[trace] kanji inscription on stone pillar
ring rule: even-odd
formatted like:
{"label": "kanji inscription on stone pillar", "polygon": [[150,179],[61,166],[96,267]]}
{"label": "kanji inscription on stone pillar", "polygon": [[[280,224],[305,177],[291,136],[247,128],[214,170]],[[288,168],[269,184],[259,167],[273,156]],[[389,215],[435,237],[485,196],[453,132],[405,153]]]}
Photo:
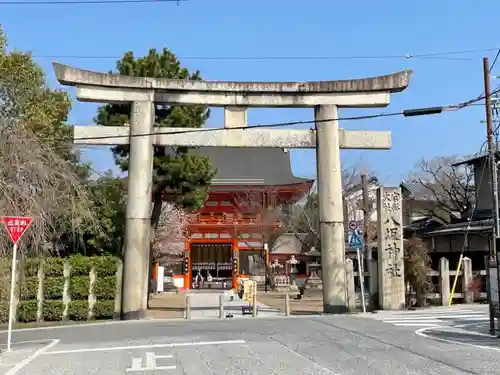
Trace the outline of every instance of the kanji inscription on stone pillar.
{"label": "kanji inscription on stone pillar", "polygon": [[380,187],[377,192],[378,226],[378,249],[379,301],[381,309],[398,309],[404,307],[405,298],[404,262],[403,239],[402,214],[402,197],[400,188],[388,187]]}

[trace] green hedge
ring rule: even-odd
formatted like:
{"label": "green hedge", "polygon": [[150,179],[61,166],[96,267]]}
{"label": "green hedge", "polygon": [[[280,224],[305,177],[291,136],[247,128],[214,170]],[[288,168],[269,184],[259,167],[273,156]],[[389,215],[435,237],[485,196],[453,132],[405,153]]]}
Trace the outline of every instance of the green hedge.
{"label": "green hedge", "polygon": [[110,319],[114,317],[115,312],[114,310],[115,304],[114,300],[97,300],[96,304],[94,308],[95,319]]}
{"label": "green hedge", "polygon": [[58,321],[62,320],[63,316],[64,308],[64,304],[62,300],[45,300],[43,303],[43,320],[46,321]]}
{"label": "green hedge", "polygon": [[37,318],[38,302],[35,298],[35,300],[24,301],[20,301],[18,305],[17,315],[19,323],[20,322],[31,322],[36,321]]}
{"label": "green hedge", "polygon": [[75,300],[75,301],[72,300],[69,305],[69,320],[73,320],[77,321],[86,320],[88,319],[89,309],[88,300],[84,301]]}
{"label": "green hedge", "polygon": [[116,292],[116,276],[105,276],[103,277],[98,277],[94,286],[94,292],[98,300],[109,300],[114,299]]}
{"label": "green hedge", "polygon": [[36,300],[38,293],[38,277],[28,277],[21,281],[20,292],[20,300],[22,301],[35,299]]}
{"label": "green hedge", "polygon": [[7,302],[9,298],[10,293],[10,269],[11,265],[8,261],[7,259],[0,261],[0,302]]}
{"label": "green hedge", "polygon": [[[29,258],[23,260],[19,277],[17,319],[21,322],[32,322],[37,320],[39,279],[38,274],[42,260],[44,269],[43,293],[44,300],[42,309],[43,321],[57,321],[62,320],[64,311],[63,297],[65,280],[64,275],[64,265],[67,261],[70,266],[68,319],[73,320],[87,320],[89,316],[89,306],[88,302],[90,282],[89,273],[93,267],[96,272],[96,280],[93,291],[97,300],[93,309],[94,319],[108,319],[114,317],[116,285],[117,258],[109,256],[85,257],[81,255],[76,255],[68,258]],[[0,324],[8,321],[8,302],[10,286],[10,264],[8,259],[4,259],[0,264]]]}
{"label": "green hedge", "polygon": [[6,323],[8,320],[9,308],[9,304],[8,302],[0,301],[0,323]]}

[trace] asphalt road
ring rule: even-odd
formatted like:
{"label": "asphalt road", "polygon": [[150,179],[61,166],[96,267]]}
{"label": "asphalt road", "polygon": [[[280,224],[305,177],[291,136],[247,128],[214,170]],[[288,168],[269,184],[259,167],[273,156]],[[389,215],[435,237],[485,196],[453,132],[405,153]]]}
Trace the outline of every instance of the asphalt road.
{"label": "asphalt road", "polygon": [[[419,336],[405,327],[399,327],[380,321],[352,316],[313,317],[287,317],[235,319],[223,321],[217,320],[123,322],[97,325],[86,325],[48,329],[15,331],[13,337],[16,344],[13,352],[0,355],[0,374],[10,375],[65,374],[77,375],[90,374],[109,375],[122,374],[170,374],[174,375],[215,374],[261,375],[330,374],[411,375],[436,374],[442,375],[479,374],[499,374],[500,351],[433,340]],[[5,342],[6,334],[0,332],[0,342]]]}
{"label": "asphalt road", "polygon": [[372,319],[379,320],[392,325],[402,327],[406,327],[412,330],[420,328],[470,326],[474,326],[489,325],[489,316],[488,305],[482,304],[473,304],[469,305],[465,304],[464,305],[444,306],[413,310],[381,311],[373,314],[369,313],[365,317]]}

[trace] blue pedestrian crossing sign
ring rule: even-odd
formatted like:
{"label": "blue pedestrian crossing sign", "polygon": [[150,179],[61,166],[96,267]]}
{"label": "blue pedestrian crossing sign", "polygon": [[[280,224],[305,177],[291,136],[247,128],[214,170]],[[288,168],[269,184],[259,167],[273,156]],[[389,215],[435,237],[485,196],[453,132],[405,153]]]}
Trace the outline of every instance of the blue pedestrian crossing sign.
{"label": "blue pedestrian crossing sign", "polygon": [[349,248],[352,248],[359,249],[364,247],[363,239],[359,230],[355,230],[351,232],[349,232],[349,239],[348,244]]}

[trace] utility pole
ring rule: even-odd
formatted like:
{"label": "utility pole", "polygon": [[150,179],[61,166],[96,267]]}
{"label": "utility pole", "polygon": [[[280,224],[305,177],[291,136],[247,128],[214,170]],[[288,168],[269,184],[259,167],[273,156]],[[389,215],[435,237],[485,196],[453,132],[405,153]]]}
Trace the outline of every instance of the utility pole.
{"label": "utility pole", "polygon": [[[365,266],[364,269],[369,273],[368,282],[368,290],[370,291],[373,289],[371,283],[375,282],[374,281],[371,276],[370,272],[371,268],[372,252],[369,243],[369,239],[368,232],[370,224],[370,208],[369,191],[368,176],[364,172],[361,176],[362,195],[363,205],[363,229],[364,251]],[[370,297],[369,308],[372,312],[374,310],[374,306],[373,299]]]}
{"label": "utility pole", "polygon": [[[483,63],[485,102],[487,133],[488,161],[489,167],[492,198],[492,217],[493,221],[492,230],[492,255],[496,264],[496,269],[498,296],[495,296],[500,303],[500,284],[498,255],[497,252],[497,241],[499,233],[499,212],[498,208],[499,204],[498,199],[498,178],[496,158],[496,146],[493,145],[493,138],[494,134],[493,125],[491,105],[491,98],[490,77],[489,62],[487,57],[483,57]],[[493,307],[491,292],[491,284],[488,292],[489,296],[490,312],[490,330],[494,330],[494,319],[491,315],[496,310]],[[499,323],[499,331],[500,329],[500,321]]]}
{"label": "utility pole", "polygon": [[369,263],[372,258],[372,253],[369,244],[368,230],[370,222],[370,209],[369,192],[368,177],[366,174],[362,174],[361,177],[362,188],[363,208],[363,237],[365,249],[365,258],[367,263],[367,267],[369,270]]}

